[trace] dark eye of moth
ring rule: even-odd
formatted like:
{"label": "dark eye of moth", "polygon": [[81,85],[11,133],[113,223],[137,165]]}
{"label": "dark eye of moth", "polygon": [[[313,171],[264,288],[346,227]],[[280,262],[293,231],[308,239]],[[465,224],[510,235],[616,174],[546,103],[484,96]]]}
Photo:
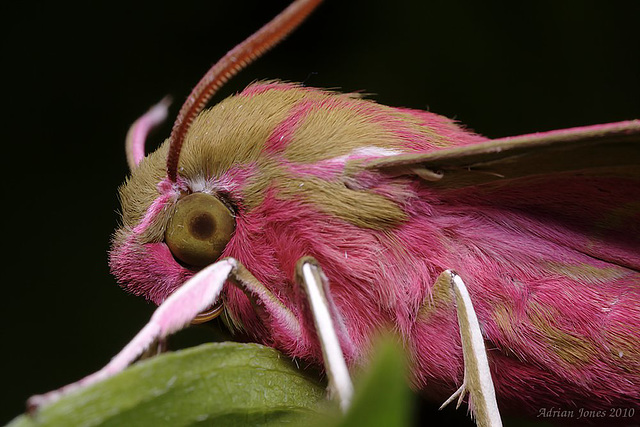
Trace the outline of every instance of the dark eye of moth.
{"label": "dark eye of moth", "polygon": [[177,202],[175,212],[169,221],[165,233],[165,241],[170,250],[175,257],[186,264],[199,267],[210,264],[218,259],[229,241],[235,228],[235,220],[232,213],[226,205],[216,197],[205,193],[193,193],[182,198]]}

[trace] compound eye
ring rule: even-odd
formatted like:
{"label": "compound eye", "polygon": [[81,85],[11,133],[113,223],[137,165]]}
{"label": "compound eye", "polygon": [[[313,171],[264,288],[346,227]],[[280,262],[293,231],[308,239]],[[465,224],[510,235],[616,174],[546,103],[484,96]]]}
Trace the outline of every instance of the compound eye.
{"label": "compound eye", "polygon": [[228,207],[216,197],[205,193],[193,193],[178,200],[174,214],[169,221],[165,233],[165,241],[170,250],[175,257],[186,264],[199,267],[210,264],[217,260],[230,240],[235,228],[235,219]]}

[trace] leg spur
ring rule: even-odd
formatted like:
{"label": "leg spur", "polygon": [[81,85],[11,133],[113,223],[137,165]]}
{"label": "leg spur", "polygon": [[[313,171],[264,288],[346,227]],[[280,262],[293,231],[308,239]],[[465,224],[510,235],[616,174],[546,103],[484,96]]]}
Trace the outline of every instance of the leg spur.
{"label": "leg spur", "polygon": [[494,387],[489,367],[484,341],[478,320],[468,291],[460,276],[447,269],[437,280],[449,280],[456,303],[459,327],[463,349],[464,365],[464,378],[462,386],[442,405],[441,409],[458,397],[457,408],[468,391],[470,397],[470,403],[478,426],[485,427],[498,427],[502,425],[496,399]]}

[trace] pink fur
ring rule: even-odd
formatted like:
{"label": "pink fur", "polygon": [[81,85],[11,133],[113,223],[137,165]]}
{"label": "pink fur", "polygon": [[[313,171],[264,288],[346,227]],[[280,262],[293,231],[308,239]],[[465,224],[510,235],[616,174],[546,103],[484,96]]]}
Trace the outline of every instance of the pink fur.
{"label": "pink fur", "polygon": [[[425,127],[431,130],[447,141],[448,145],[467,145],[482,142],[487,140],[485,137],[466,131],[453,120],[430,112],[405,108],[396,108],[395,110],[410,114],[420,120],[420,125]],[[414,132],[406,129],[399,122],[400,128],[396,131],[409,147],[417,141],[419,142],[423,139]],[[420,144],[415,148],[420,152],[433,147]]]}
{"label": "pink fur", "polygon": [[[365,171],[343,183],[354,191],[367,191],[384,196],[402,206],[409,220],[390,230],[363,229],[326,213],[301,198],[281,198],[275,184],[266,191],[261,205],[249,210],[240,205],[235,233],[222,255],[233,257],[247,267],[302,323],[302,336],[294,337],[286,331],[263,323],[242,291],[228,284],[222,294],[226,308],[254,340],[278,348],[291,356],[320,364],[322,355],[302,295],[292,279],[297,259],[307,255],[316,257],[329,279],[332,297],[343,319],[352,347],[346,346],[348,362],[355,365],[365,359],[370,338],[381,327],[391,327],[402,335],[413,361],[413,385],[442,400],[460,386],[463,376],[462,353],[454,305],[437,306],[426,319],[419,312],[434,299],[433,284],[445,269],[455,269],[467,284],[485,337],[500,406],[534,415],[540,407],[563,405],[596,409],[637,406],[640,402],[640,361],[637,354],[621,354],[627,364],[621,364],[611,337],[633,337],[637,348],[640,328],[640,265],[638,225],[630,235],[602,228],[602,220],[617,207],[640,200],[640,188],[636,181],[619,178],[567,176],[560,181],[543,177],[500,188],[435,191],[416,178],[401,178]],[[403,152],[437,150],[442,144],[465,145],[486,140],[461,128],[452,121],[428,112],[391,108],[341,96],[322,101],[305,100],[292,107],[286,120],[276,125],[264,149],[295,177],[313,176],[329,182],[344,179],[343,168],[349,158],[327,159],[315,164],[286,163],[281,155],[305,116],[315,108],[349,108],[394,134]],[[172,200],[165,188],[150,207],[146,217],[111,254],[111,270],[129,290],[160,303],[194,272],[177,263],[164,243],[140,244],[138,236],[164,205]],[[559,349],[535,324],[545,319],[567,336],[588,346],[588,351],[572,356],[571,341]],[[250,164],[238,164],[224,179],[234,183],[230,196],[241,201],[243,189],[259,171]],[[240,96],[251,97],[270,90],[320,91],[275,82],[250,86]],[[419,133],[394,113],[408,113],[435,134]],[[585,266],[605,272],[603,276],[578,273]],[[567,266],[576,268],[576,277],[558,272]]]}
{"label": "pink fur", "polygon": [[316,108],[318,103],[313,101],[302,101],[292,108],[288,117],[277,125],[270,136],[267,140],[266,151],[271,152],[281,152],[290,143],[294,136],[295,132],[300,124],[306,117],[309,112]]}

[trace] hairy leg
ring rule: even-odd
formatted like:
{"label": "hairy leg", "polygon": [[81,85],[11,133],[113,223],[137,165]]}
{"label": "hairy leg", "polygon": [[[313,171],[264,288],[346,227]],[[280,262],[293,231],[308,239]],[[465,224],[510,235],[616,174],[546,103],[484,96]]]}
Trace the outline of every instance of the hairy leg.
{"label": "hairy leg", "polygon": [[285,307],[237,261],[231,258],[226,258],[206,267],[191,278],[163,302],[154,313],[150,320],[130,342],[102,369],[78,381],[44,394],[32,396],[27,403],[27,408],[31,412],[43,405],[54,402],[64,395],[108,378],[120,372],[137,360],[153,344],[186,327],[201,313],[216,302],[225,283],[229,279],[238,286],[254,301],[259,301],[265,308],[270,321],[279,323],[293,335],[299,334],[300,326],[294,315]]}
{"label": "hairy leg", "polygon": [[456,304],[458,321],[463,349],[464,365],[464,380],[462,386],[440,407],[442,408],[458,397],[457,408],[468,391],[470,397],[470,405],[479,427],[497,427],[502,425],[488,362],[484,341],[478,320],[468,291],[461,277],[451,270],[445,270],[437,280],[447,279],[450,283]]}
{"label": "hairy leg", "polygon": [[[331,300],[328,285],[328,281],[318,264],[313,258],[306,257],[299,260],[296,270],[296,278],[304,290],[313,316],[315,327],[322,350],[325,368],[329,381],[329,391],[331,396],[337,399],[342,410],[346,411],[350,405],[353,392],[353,388],[349,373],[347,369],[344,353],[339,340],[336,327],[337,312]],[[346,337],[346,330],[342,335]]]}

